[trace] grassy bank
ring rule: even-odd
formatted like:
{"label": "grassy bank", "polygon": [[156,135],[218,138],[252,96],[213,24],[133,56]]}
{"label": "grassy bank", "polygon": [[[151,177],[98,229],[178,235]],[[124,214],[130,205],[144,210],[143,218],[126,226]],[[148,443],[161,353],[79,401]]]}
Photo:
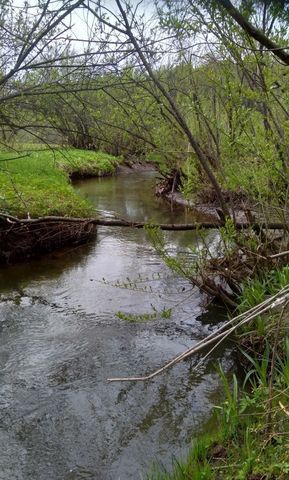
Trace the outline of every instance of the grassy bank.
{"label": "grassy bank", "polygon": [[[228,380],[220,369],[225,396],[225,400],[221,406],[216,407],[217,427],[214,432],[203,436],[196,441],[186,461],[176,462],[172,472],[159,471],[149,476],[149,480],[199,480],[204,479],[221,480],[274,480],[289,479],[289,456],[288,452],[289,442],[289,348],[288,329],[289,313],[288,304],[285,303],[283,308],[273,313],[257,317],[255,321],[244,329],[238,331],[237,342],[240,347],[240,360],[244,366],[244,377],[241,381],[234,376]],[[289,284],[289,266],[276,271],[272,271],[260,278],[250,281],[244,288],[240,301],[240,312],[253,307]]]}
{"label": "grassy bank", "polygon": [[33,149],[18,151],[0,151],[0,210],[19,217],[27,217],[28,213],[32,217],[52,215],[74,216],[85,217],[94,213],[91,205],[77,194],[70,183],[70,177],[102,176],[113,174],[118,164],[120,159],[104,153],[71,149]]}

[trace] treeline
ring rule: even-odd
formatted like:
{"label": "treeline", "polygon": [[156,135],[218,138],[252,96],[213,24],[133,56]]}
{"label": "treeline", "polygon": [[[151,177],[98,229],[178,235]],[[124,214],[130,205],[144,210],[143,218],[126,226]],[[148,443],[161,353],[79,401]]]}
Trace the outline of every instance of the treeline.
{"label": "treeline", "polygon": [[[185,63],[171,68],[164,67],[157,71],[158,76],[179,105],[205,156],[224,188],[236,191],[240,189],[255,197],[273,197],[276,193],[286,195],[289,143],[288,76],[284,67],[277,64],[268,56],[263,59],[262,70],[263,87],[259,84],[260,79],[254,70],[256,66],[253,57],[249,55],[241,61],[243,69],[229,61],[208,61],[205,65],[195,68]],[[50,95],[48,103],[45,95],[25,99],[17,108],[24,124],[30,121],[29,135],[23,134],[22,124],[3,129],[3,139],[29,141],[39,141],[90,150],[101,150],[116,155],[156,162],[162,172],[167,174],[178,168],[184,173],[183,186],[188,194],[207,184],[207,180],[195,159],[195,155],[184,134],[168,116],[161,102],[161,97],[154,98],[150,92],[152,88],[151,82],[144,74],[135,75],[128,67],[120,76],[108,75],[96,80],[99,86],[91,91],[91,79],[82,79],[83,92],[65,92]]]}
{"label": "treeline", "polygon": [[[41,142],[91,150],[101,150],[130,159],[136,158],[155,162],[164,175],[180,172],[179,186],[189,197],[201,191],[212,197],[211,189],[224,211],[227,197],[221,191],[235,192],[281,206],[286,200],[288,191],[289,135],[289,112],[288,65],[282,65],[279,59],[240,27],[233,18],[227,2],[186,1],[160,2],[153,18],[154,31],[150,30],[142,11],[137,15],[127,3],[116,1],[115,9],[110,13],[103,4],[103,9],[116,17],[115,25],[101,17],[98,4],[87,7],[100,29],[85,44],[81,52],[72,39],[64,41],[61,17],[71,15],[67,6],[55,14],[47,12],[41,20],[47,23],[47,38],[34,28],[19,47],[15,39],[15,32],[28,23],[31,16],[28,9],[20,22],[8,1],[5,8],[13,15],[8,26],[2,11],[3,26],[11,32],[10,46],[14,41],[16,72],[3,72],[1,108],[2,145],[12,145],[21,142]],[[282,46],[287,41],[288,12],[282,2],[235,2],[246,21]],[[36,48],[44,52],[49,48],[50,54],[35,54]],[[41,9],[34,11],[36,25]],[[75,3],[74,9],[86,8]],[[5,41],[1,51],[4,60]]]}

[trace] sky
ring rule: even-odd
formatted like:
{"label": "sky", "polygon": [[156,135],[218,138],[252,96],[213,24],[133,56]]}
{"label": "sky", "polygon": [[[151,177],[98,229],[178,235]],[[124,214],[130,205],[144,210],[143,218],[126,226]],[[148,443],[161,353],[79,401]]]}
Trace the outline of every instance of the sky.
{"label": "sky", "polygon": [[[92,13],[83,8],[79,8],[72,13],[70,19],[72,26],[69,36],[76,39],[72,47],[77,51],[79,51],[83,49],[87,40],[91,39],[93,30],[94,26],[95,28],[96,21]],[[154,11],[154,0],[129,0],[132,7],[137,8],[138,14],[143,15],[145,23],[150,21]],[[107,13],[112,21],[115,20],[108,12],[110,10],[118,15],[118,9],[115,0],[100,0],[100,2],[103,6],[103,12]],[[13,7],[17,12],[22,10],[26,0],[13,0]],[[35,11],[37,10],[32,7],[38,4],[38,0],[27,0],[31,12]],[[61,6],[64,2],[64,0],[51,0],[51,4],[55,9],[58,5]],[[99,2],[99,0],[85,0],[85,3],[93,7],[93,5]],[[68,18],[65,23],[69,24]],[[77,0],[72,0],[72,4]],[[79,40],[84,40],[84,42],[79,42]]]}

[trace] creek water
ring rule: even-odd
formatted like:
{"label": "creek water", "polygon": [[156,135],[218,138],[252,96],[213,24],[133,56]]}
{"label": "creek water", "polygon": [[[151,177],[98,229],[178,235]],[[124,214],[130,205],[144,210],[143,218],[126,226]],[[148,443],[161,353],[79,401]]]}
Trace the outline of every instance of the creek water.
{"label": "creek water", "polygon": [[[184,456],[192,440],[201,432],[211,427],[212,407],[220,401],[222,387],[213,364],[220,362],[225,370],[231,368],[233,361],[230,344],[215,351],[213,360],[194,371],[195,359],[178,364],[149,383],[107,383],[107,377],[145,374],[156,369],[208,334],[224,320],[221,310],[204,310],[204,297],[185,280],[177,277],[163,263],[155,252],[143,230],[101,227],[94,242],[25,263],[2,268],[0,272],[0,480],[72,480],[76,479],[125,480],[145,478],[154,464],[170,467],[174,456]],[[155,175],[152,171],[109,178],[85,180],[75,185],[81,195],[87,197],[101,213],[142,221],[181,222],[194,221],[193,215],[153,197]],[[169,232],[164,235],[171,254],[179,251],[192,262],[194,254],[188,247],[199,242],[196,232]],[[215,233],[211,231],[206,238],[206,242],[214,243]],[[163,318],[161,311],[172,308],[171,316]]]}

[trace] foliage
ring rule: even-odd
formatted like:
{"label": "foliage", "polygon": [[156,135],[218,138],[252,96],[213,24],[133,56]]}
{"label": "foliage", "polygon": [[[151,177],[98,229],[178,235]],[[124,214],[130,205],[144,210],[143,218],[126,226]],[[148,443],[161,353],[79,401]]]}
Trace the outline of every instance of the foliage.
{"label": "foliage", "polygon": [[[6,145],[12,141],[29,141],[33,138],[87,150],[99,150],[129,158],[147,159],[155,163],[164,176],[177,169],[183,172],[183,191],[187,197],[196,199],[208,183],[208,175],[200,165],[200,157],[204,158],[210,171],[222,189],[244,194],[251,199],[275,205],[285,204],[288,192],[288,156],[289,152],[288,121],[288,76],[286,70],[269,52],[252,41],[217,2],[181,0],[177,3],[160,0],[150,35],[150,47],[148,52],[144,34],[139,45],[144,55],[141,60],[130,39],[118,35],[118,29],[124,20],[119,12],[115,12],[116,25],[107,24],[101,12],[102,2],[95,3],[94,18],[101,28],[93,29],[93,44],[88,40],[84,51],[74,51],[73,26],[69,36],[62,35],[60,16],[68,16],[81,2],[61,7],[53,16],[48,3],[44,13],[40,3],[31,14],[30,3],[26,2],[21,12],[13,8],[11,1],[4,2],[0,10],[1,55],[2,59],[0,141]],[[288,41],[288,11],[283,2],[253,2],[240,2],[240,12],[254,25],[268,35],[274,35],[281,45]],[[142,10],[137,8],[132,19],[133,33],[148,29],[143,23]],[[187,135],[188,128],[196,141],[197,149],[192,146]],[[143,62],[144,56],[153,70],[153,78]],[[116,42],[109,43],[108,27]],[[133,9],[124,4],[129,19]],[[81,8],[88,8],[85,1]]]}
{"label": "foliage", "polygon": [[[123,8],[106,15],[108,1],[53,2],[24,2],[22,9],[14,8],[12,0],[5,0],[0,7],[1,68],[0,77],[0,140],[3,146],[41,139],[47,145],[54,143],[83,150],[68,150],[25,152],[14,160],[12,151],[0,154],[1,210],[18,216],[55,214],[87,216],[92,213],[91,205],[77,196],[68,181],[68,176],[112,174],[119,162],[107,154],[152,161],[165,176],[176,170],[183,173],[183,192],[187,198],[201,199],[210,178],[215,191],[230,192],[226,204],[231,202],[233,193],[260,206],[259,211],[273,206],[286,224],[287,218],[289,151],[289,78],[287,68],[275,59],[276,49],[271,53],[256,42],[237,25],[219,1],[195,0],[159,0],[151,29],[143,22],[145,15],[128,2],[115,2]],[[241,391],[234,376],[232,393],[221,371],[226,399],[220,410],[220,433],[213,439],[200,440],[194,446],[188,463],[176,463],[175,473],[165,478],[257,478],[286,478],[289,469],[286,449],[288,442],[288,422],[279,402],[286,404],[289,372],[288,344],[280,316],[259,317],[249,329],[238,334],[249,343],[244,356],[249,367],[245,380],[252,383],[251,392]],[[221,232],[221,251],[226,257],[221,260],[210,251],[201,232],[203,243],[197,250],[198,260],[187,265],[180,258],[169,255],[163,238],[157,229],[147,228],[156,249],[170,268],[195,283],[226,294],[221,284],[212,284],[212,278],[223,275],[234,295],[240,294],[238,282],[253,256],[262,258],[260,235],[237,236],[232,222],[228,220]],[[266,35],[273,38],[282,46],[288,45],[288,8],[285,1],[236,1],[242,15]],[[246,310],[289,282],[288,267],[248,280],[238,301],[240,311]],[[94,18],[87,29],[91,34],[82,51],[71,40],[76,37],[68,20],[71,13],[78,8],[91,10],[86,19]],[[157,312],[140,317],[118,311],[119,319],[134,321],[154,319]],[[212,441],[222,444],[223,454],[216,458]],[[246,266],[238,255],[241,241],[242,253],[246,250]],[[252,262],[251,278],[258,270]],[[106,154],[96,154],[94,150],[104,150]],[[169,310],[163,310],[163,316],[171,315]],[[232,272],[238,274],[232,282]]]}
{"label": "foliage", "polygon": [[145,228],[151,242],[153,246],[156,251],[160,256],[164,262],[172,271],[185,278],[190,279],[195,275],[199,267],[200,258],[194,262],[190,264],[184,260],[179,254],[173,255],[167,249],[163,233],[158,227],[155,227],[148,224]]}
{"label": "foliage", "polygon": [[70,177],[76,176],[83,177],[91,176],[98,177],[114,174],[117,167],[122,161],[121,157],[116,157],[107,153],[104,153],[100,151],[96,152],[84,150],[72,149],[67,150],[60,150],[56,158],[57,167],[63,170]]}
{"label": "foliage", "polygon": [[127,313],[120,311],[117,312],[116,315],[119,319],[134,323],[156,320],[160,317],[166,319],[170,318],[172,313],[172,309],[170,308],[163,308],[159,313],[153,305],[151,305],[152,307],[153,313],[135,314]]}
{"label": "foliage", "polygon": [[289,284],[289,267],[287,266],[282,267],[282,268],[263,273],[263,274],[256,278],[254,278],[244,282],[242,294],[239,299],[239,307],[240,312],[245,311],[250,308],[261,302],[265,299],[266,295],[274,295],[275,293]]}

